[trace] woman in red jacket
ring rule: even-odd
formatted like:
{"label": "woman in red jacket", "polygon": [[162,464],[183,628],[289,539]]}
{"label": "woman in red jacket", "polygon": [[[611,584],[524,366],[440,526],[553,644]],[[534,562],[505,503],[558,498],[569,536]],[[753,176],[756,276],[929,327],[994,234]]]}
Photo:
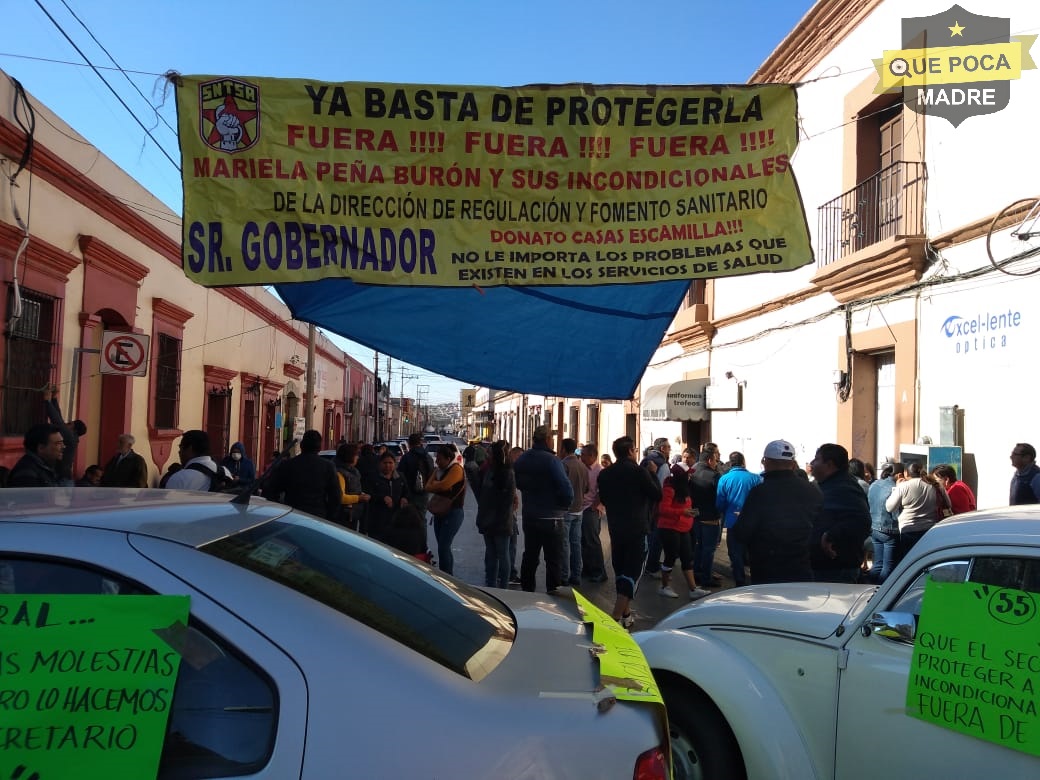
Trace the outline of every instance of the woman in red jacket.
{"label": "woman in red jacket", "polygon": [[950,499],[952,514],[958,514],[976,510],[976,498],[968,485],[957,478],[956,470],[950,464],[941,464],[932,469],[932,474],[943,484]]}
{"label": "woman in red jacket", "polygon": [[670,476],[665,479],[662,498],[658,506],[657,531],[663,554],[659,595],[670,598],[678,598],[678,594],[669,584],[672,565],[677,557],[688,586],[690,599],[696,599],[708,595],[710,591],[697,587],[693,571],[693,546],[690,532],[697,512],[693,507],[689,492],[688,474],[681,464],[672,465]]}

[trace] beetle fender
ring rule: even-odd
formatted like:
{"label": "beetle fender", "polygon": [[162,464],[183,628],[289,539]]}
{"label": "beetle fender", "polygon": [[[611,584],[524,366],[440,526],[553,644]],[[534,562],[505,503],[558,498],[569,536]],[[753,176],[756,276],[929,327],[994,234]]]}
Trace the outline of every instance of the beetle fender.
{"label": "beetle fender", "polygon": [[[644,651],[654,672],[666,671],[683,678],[702,689],[721,711],[738,741],[749,780],[810,780],[819,776],[803,736],[771,683],[746,659],[731,648],[702,635],[676,631],[662,632],[637,632],[632,635]],[[703,675],[690,675],[697,670],[705,670]]]}

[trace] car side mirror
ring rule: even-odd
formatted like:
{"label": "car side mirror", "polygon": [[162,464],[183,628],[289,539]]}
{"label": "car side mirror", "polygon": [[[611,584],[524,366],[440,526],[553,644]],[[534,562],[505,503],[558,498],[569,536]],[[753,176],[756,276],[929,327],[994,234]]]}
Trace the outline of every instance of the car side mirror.
{"label": "car side mirror", "polygon": [[863,635],[868,637],[871,633],[885,638],[912,644],[916,634],[917,616],[908,612],[901,612],[881,611],[873,614],[863,627]]}

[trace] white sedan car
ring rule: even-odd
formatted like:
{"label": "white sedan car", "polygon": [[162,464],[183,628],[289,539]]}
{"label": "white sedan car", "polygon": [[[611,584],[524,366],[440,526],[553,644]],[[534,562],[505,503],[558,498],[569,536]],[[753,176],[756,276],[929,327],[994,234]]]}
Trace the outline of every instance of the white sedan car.
{"label": "white sedan car", "polygon": [[[576,602],[510,591],[487,591],[472,587],[367,538],[262,499],[241,503],[224,495],[180,490],[34,489],[0,490],[0,593],[16,596],[28,594],[95,594],[117,599],[150,594],[187,595],[190,599],[189,640],[194,657],[179,664],[158,778],[236,777],[328,780],[332,778],[604,778],[662,780],[668,776],[668,742],[663,704],[625,699],[619,690],[631,682],[599,671],[606,652],[590,625],[579,618]],[[18,727],[19,712],[5,712],[4,728]],[[91,674],[83,673],[75,684],[91,686]]]}
{"label": "white sedan car", "polygon": [[[1040,778],[1040,616],[1040,506],[971,513],[946,520],[929,531],[880,587],[819,583],[750,586],[708,597],[667,617],[650,630],[634,634],[650,663],[668,709],[676,778],[783,780],[906,778]],[[939,615],[933,583],[969,583],[945,590],[964,594],[965,608]],[[925,630],[929,622],[943,619],[948,631]]]}

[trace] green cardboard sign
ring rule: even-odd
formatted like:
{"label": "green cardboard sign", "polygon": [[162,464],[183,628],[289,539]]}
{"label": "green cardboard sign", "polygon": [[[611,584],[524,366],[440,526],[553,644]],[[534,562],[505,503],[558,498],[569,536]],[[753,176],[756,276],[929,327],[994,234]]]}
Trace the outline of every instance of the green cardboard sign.
{"label": "green cardboard sign", "polygon": [[640,647],[624,628],[580,593],[574,590],[575,599],[585,621],[593,623],[593,640],[605,649],[599,656],[601,682],[605,688],[611,689],[617,699],[654,702],[663,705],[663,700],[651,670]]}
{"label": "green cardboard sign", "polygon": [[168,629],[187,624],[190,598],[185,596],[0,595],[0,778],[66,778],[151,778],[156,777],[180,661],[179,653],[156,632],[170,636]]}
{"label": "green cardboard sign", "polygon": [[947,583],[927,581],[907,689],[906,714],[934,724],[1040,757],[1040,697],[1036,694],[1040,689],[1040,594],[976,583]]}

